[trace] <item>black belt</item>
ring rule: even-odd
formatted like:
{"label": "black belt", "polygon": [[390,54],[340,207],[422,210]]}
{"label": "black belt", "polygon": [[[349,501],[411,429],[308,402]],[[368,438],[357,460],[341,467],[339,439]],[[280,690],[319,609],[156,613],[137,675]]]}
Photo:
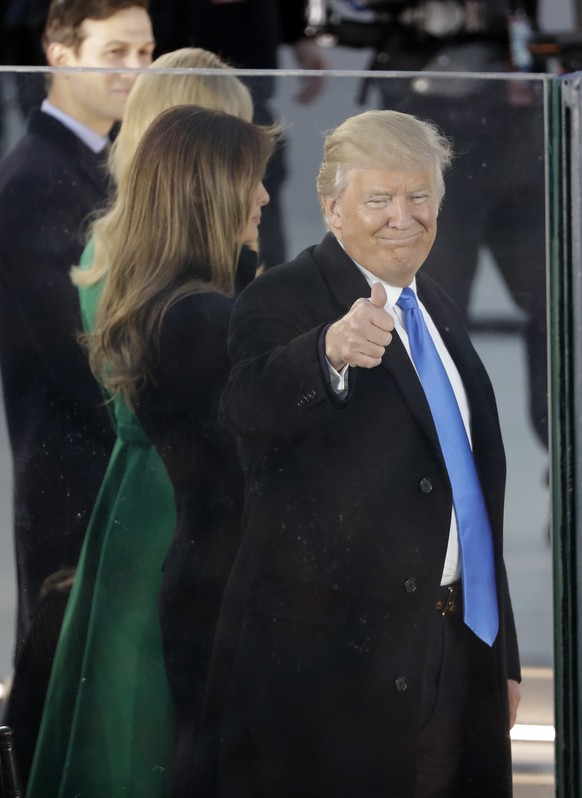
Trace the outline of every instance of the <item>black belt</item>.
{"label": "black belt", "polygon": [[435,607],[443,616],[450,614],[462,613],[462,591],[461,582],[459,581],[448,585],[440,586]]}

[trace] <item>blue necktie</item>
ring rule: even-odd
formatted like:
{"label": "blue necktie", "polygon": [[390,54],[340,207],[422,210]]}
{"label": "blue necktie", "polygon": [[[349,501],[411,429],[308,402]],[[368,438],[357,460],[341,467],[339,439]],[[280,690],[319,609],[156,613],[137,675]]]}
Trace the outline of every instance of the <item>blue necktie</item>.
{"label": "blue necktie", "polygon": [[491,646],[497,635],[499,622],[495,580],[495,572],[491,529],[473,456],[460,411],[448,376],[425,322],[412,288],[404,288],[396,304],[404,311],[404,321],[410,344],[411,353],[433,417],[452,489],[453,503],[458,527],[462,567],[464,622],[484,641]]}

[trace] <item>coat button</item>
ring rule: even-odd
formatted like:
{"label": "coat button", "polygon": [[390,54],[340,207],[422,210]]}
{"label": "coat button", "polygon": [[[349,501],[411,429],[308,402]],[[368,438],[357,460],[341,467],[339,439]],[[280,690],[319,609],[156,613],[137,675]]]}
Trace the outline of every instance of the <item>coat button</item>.
{"label": "coat button", "polygon": [[407,578],[404,584],[407,593],[413,593],[416,591],[417,587],[416,580],[413,578]]}
{"label": "coat button", "polygon": [[395,681],[395,688],[397,692],[401,693],[407,690],[407,679],[403,676],[399,676]]}
{"label": "coat button", "polygon": [[433,485],[431,479],[425,476],[419,483],[419,487],[422,493],[426,494],[430,493],[433,489]]}

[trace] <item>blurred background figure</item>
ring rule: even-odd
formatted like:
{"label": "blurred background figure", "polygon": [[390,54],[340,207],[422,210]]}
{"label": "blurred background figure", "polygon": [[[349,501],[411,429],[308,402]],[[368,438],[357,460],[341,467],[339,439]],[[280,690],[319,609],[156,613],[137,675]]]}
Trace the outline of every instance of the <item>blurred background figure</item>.
{"label": "blurred background figure", "polygon": [[[158,609],[162,576],[162,568],[176,525],[173,487],[161,458],[120,394],[116,394],[112,402],[116,440],[105,478],[90,521],[57,649],[27,796],[95,796],[134,795],[143,798],[168,795],[172,718],[170,695],[164,669]],[[151,66],[156,69],[213,69],[218,73],[204,75],[145,72],[138,77],[127,104],[123,122],[109,157],[110,172],[117,190],[107,212],[93,224],[92,237],[82,257],[82,267],[73,270],[73,279],[79,288],[84,330],[89,333],[94,329],[96,309],[115,254],[108,245],[123,212],[130,169],[139,142],[152,121],[165,109],[184,103],[219,109],[251,121],[252,101],[248,89],[233,75],[225,72],[222,60],[205,50],[186,48],[160,56]]]}
{"label": "blurred background figure", "polygon": [[[46,61],[42,43],[42,36],[51,0],[5,0],[0,6],[0,60],[2,64],[22,66],[44,66]],[[39,107],[46,94],[43,74],[29,74],[15,73],[14,77],[17,89],[16,95],[18,106],[25,119],[32,109]]]}
{"label": "blurred background figure", "polygon": [[[126,183],[119,186],[117,212],[109,225],[102,255],[109,267],[89,341],[92,367],[108,389],[134,410],[146,434],[160,454],[174,487],[177,515],[175,534],[165,563],[160,606],[163,650],[174,706],[175,726],[171,796],[190,796],[190,778],[217,617],[224,587],[239,542],[243,476],[238,460],[235,436],[227,432],[218,420],[220,397],[231,367],[225,343],[234,293],[254,278],[257,262],[255,251],[262,211],[269,199],[262,180],[273,145],[273,133],[234,116],[191,106],[179,106],[159,116],[141,139]],[[158,740],[158,730],[149,723],[147,730]]]}
{"label": "blurred background figure", "polygon": [[[151,11],[157,42],[161,52],[184,46],[199,46],[214,52],[234,67],[244,69],[277,69],[279,65],[278,51],[281,44],[290,44],[297,66],[303,69],[324,69],[328,67],[325,51],[318,47],[314,39],[306,36],[308,1],[302,0],[152,0]],[[271,199],[264,213],[261,229],[261,261],[267,268],[286,260],[285,221],[282,215],[280,197],[287,170],[284,140],[280,139],[277,150],[270,162],[265,184]],[[275,78],[264,77],[244,78],[253,95],[255,111],[254,121],[260,124],[271,124],[274,118],[270,105],[275,89]],[[324,85],[321,77],[311,76],[301,80],[295,101],[309,104],[317,98]]]}
{"label": "blurred background figure", "polygon": [[[23,780],[28,773],[62,616],[90,513],[110,455],[113,438],[102,398],[75,337],[81,325],[78,298],[68,276],[71,265],[78,261],[84,244],[84,224],[88,215],[105,204],[109,187],[105,165],[111,127],[121,119],[135,76],[89,73],[53,73],[43,105],[31,113],[26,134],[0,165],[0,368],[14,474],[14,533],[18,586],[18,599],[14,680],[3,719],[15,730]],[[43,41],[48,65],[68,67],[116,66],[122,68],[149,65],[154,44],[146,0],[55,0],[49,10]]]}

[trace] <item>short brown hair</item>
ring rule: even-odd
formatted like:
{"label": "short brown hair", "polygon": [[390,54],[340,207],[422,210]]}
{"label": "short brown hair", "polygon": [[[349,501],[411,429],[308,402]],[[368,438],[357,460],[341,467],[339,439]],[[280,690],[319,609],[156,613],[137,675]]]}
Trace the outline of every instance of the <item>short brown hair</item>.
{"label": "short brown hair", "polygon": [[78,51],[83,41],[83,37],[80,30],[83,22],[87,19],[104,20],[123,10],[136,6],[149,12],[149,0],[52,0],[48,13],[42,39],[43,48],[46,52],[49,45],[53,43],[59,43]]}

